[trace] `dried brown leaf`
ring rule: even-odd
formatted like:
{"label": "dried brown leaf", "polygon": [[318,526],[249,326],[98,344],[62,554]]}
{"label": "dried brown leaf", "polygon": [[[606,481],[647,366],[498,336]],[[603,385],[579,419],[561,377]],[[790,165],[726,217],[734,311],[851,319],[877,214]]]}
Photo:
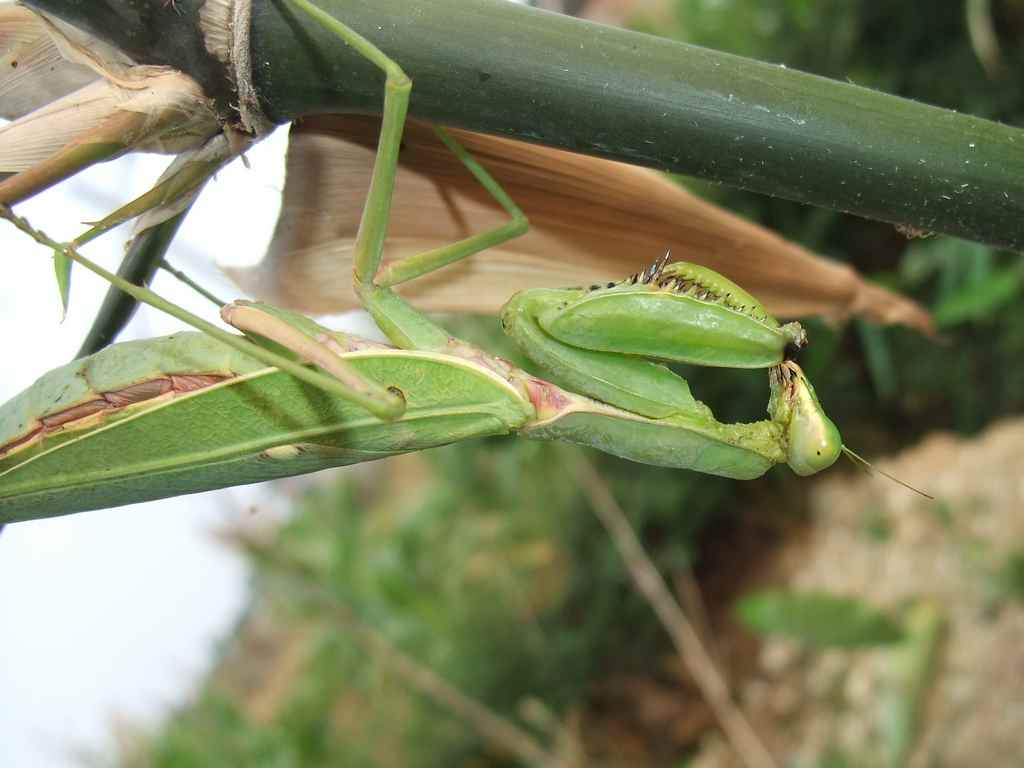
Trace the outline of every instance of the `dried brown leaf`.
{"label": "dried brown leaf", "polygon": [[133,150],[177,154],[204,144],[218,129],[215,116],[197,83],[187,76],[168,69],[145,68],[129,88],[104,79],[99,79],[0,128],[0,173],[15,175],[0,182],[0,203],[12,205],[49,187],[91,165]]}
{"label": "dried brown leaf", "polygon": [[96,73],[82,65],[65,59],[40,18],[26,9],[11,5],[0,6],[0,118],[16,119],[88,84],[97,77]]}
{"label": "dried brown leaf", "polygon": [[[911,301],[863,280],[854,270],[816,255],[691,194],[655,171],[506,139],[460,131],[452,132],[496,178],[531,220],[529,234],[404,286],[398,290],[425,310],[494,313],[515,291],[531,287],[584,285],[621,279],[670,251],[673,258],[707,265],[746,287],[779,317],[819,315],[838,320],[857,314],[885,323],[902,323],[925,331],[932,329],[928,313]],[[292,127],[282,212],[266,259],[256,268],[231,273],[243,288],[264,299],[308,312],[333,312],[357,306],[351,287],[351,255],[372,168],[379,121],[357,116],[317,116]],[[385,262],[447,244],[506,222],[508,216],[443,145],[428,125],[410,123],[405,130]]]}

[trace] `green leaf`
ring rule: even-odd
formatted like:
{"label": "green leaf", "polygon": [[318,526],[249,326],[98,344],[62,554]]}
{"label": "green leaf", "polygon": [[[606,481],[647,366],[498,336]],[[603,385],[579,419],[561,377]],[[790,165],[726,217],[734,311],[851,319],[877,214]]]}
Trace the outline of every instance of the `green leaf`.
{"label": "green leaf", "polygon": [[858,320],[856,325],[863,346],[865,361],[874,389],[881,399],[891,400],[899,393],[899,385],[896,368],[884,329],[874,323]]}
{"label": "green leaf", "polygon": [[1000,569],[997,578],[997,583],[1007,596],[1024,602],[1024,550],[1018,550],[1010,554]]}
{"label": "green leaf", "polygon": [[885,765],[897,768],[908,765],[920,733],[927,701],[941,668],[942,643],[945,633],[946,619],[939,605],[930,600],[920,600],[903,611],[906,641],[888,654],[888,677],[879,694],[882,745],[888,756]]}
{"label": "green leaf", "polygon": [[1018,297],[1021,292],[1021,284],[1024,277],[1024,269],[1018,264],[994,272],[982,279],[966,287],[940,303],[934,308],[933,317],[938,328],[945,328],[969,321],[983,318],[989,316]]}
{"label": "green leaf", "polygon": [[858,647],[882,645],[900,642],[903,638],[903,632],[898,624],[879,611],[857,599],[834,596],[826,593],[802,593],[775,591],[764,591],[747,596],[737,605],[737,614],[741,621],[754,631],[764,635],[780,635],[819,647]]}
{"label": "green leaf", "polygon": [[69,303],[71,272],[73,262],[61,250],[54,250],[54,267],[56,279],[61,301],[61,323],[65,319]]}

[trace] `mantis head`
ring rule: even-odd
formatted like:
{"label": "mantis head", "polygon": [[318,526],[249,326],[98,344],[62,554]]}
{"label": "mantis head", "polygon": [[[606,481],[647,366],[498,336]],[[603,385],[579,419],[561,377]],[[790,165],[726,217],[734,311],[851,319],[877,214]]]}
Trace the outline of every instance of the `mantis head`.
{"label": "mantis head", "polygon": [[769,404],[769,414],[773,420],[784,425],[787,447],[787,463],[796,474],[803,476],[815,474],[831,466],[842,452],[854,463],[870,472],[875,472],[927,499],[934,499],[931,495],[879,469],[843,444],[839,431],[825,413],[812,386],[799,366],[794,361],[786,361],[770,370],[771,397]]}
{"label": "mantis head", "polygon": [[831,466],[838,458],[844,447],[838,429],[825,413],[812,386],[799,366],[794,361],[785,361],[770,370],[771,395],[769,410],[772,420],[785,425],[787,463],[796,474],[803,476],[815,474]]}

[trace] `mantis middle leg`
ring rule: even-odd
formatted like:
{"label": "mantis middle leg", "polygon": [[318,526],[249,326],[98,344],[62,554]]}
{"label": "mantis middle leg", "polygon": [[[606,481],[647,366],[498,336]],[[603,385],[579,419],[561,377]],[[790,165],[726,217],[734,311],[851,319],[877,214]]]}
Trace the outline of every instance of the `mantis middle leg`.
{"label": "mantis middle leg", "polygon": [[497,182],[478,162],[442,128],[436,128],[439,137],[508,213],[511,219],[505,224],[447,246],[410,256],[381,270],[403,130],[413,83],[397,63],[356,32],[306,0],[290,0],[382,70],[386,76],[381,132],[369,190],[356,239],[354,257],[354,289],[361,302],[392,342],[401,348],[440,351],[448,346],[451,336],[395,294],[392,287],[468,257],[525,233],[529,226],[526,217]]}

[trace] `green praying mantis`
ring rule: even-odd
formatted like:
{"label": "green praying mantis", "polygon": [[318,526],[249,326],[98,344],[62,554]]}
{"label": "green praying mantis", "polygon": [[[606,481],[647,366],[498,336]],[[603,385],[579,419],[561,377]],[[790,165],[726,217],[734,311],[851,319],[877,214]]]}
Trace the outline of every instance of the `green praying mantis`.
{"label": "green praying mantis", "polygon": [[[709,269],[664,258],[625,280],[583,288],[526,290],[512,297],[501,312],[501,325],[546,376],[545,380],[456,338],[397,295],[392,288],[525,233],[528,222],[497,182],[440,127],[437,134],[509,215],[509,221],[495,229],[381,268],[399,151],[412,83],[398,65],[365,39],[306,0],[289,0],[379,67],[386,75],[384,110],[376,159],[355,247],[353,280],[356,295],[391,342],[391,347],[326,329],[301,315],[263,304],[238,301],[221,309],[223,319],[246,335],[229,334],[102,270],[69,246],[62,246],[5,210],[4,215],[33,237],[140,299],[172,313],[203,331],[119,344],[50,372],[0,409],[0,523],[53,516],[288,476],[430,448],[474,437],[511,434],[587,445],[629,460],[741,479],[757,478],[775,464],[786,463],[800,476],[829,468],[846,447],[791,353],[807,342],[798,323],[780,324],[746,290]],[[768,420],[724,425],[692,395],[685,380],[665,365],[674,362],[769,370]]]}

